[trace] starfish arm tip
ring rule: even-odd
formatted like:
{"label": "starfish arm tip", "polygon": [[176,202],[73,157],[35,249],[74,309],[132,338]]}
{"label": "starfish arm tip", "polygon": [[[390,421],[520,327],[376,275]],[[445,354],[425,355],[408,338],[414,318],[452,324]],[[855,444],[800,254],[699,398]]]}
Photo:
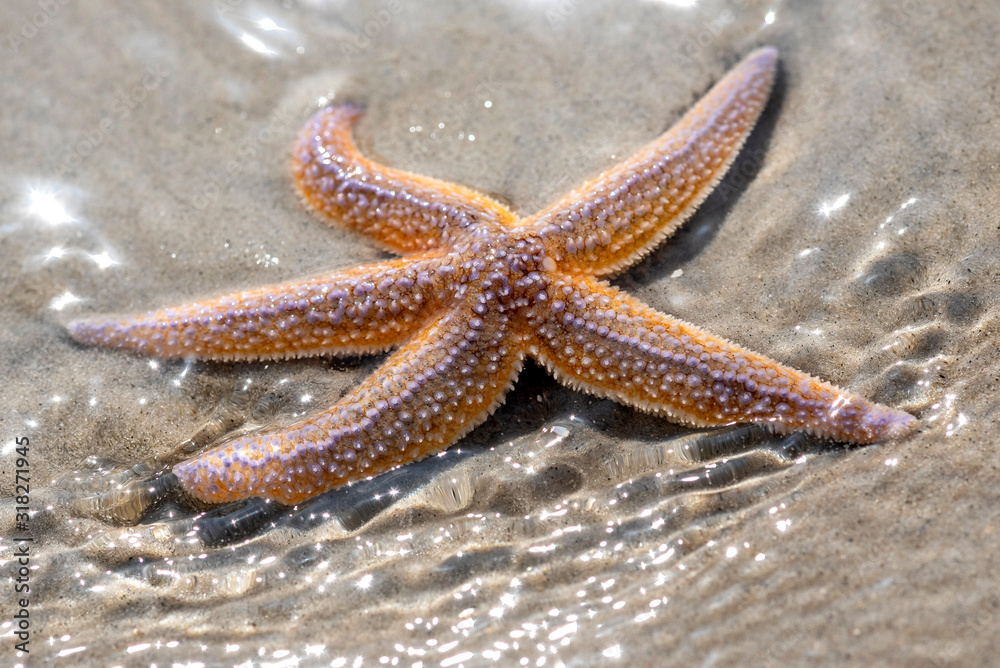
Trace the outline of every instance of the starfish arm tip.
{"label": "starfish arm tip", "polygon": [[872,442],[897,440],[910,434],[918,424],[918,419],[907,412],[880,405],[868,412],[862,420],[862,426],[865,431],[873,435]]}
{"label": "starfish arm tip", "polygon": [[777,60],[779,55],[778,49],[772,45],[767,45],[757,49],[747,56],[745,60],[757,63],[764,66],[773,66]]}
{"label": "starfish arm tip", "polygon": [[66,327],[68,334],[76,341],[81,344],[105,347],[121,347],[124,332],[122,326],[113,320],[105,318],[84,318],[71,321]]}
{"label": "starfish arm tip", "polygon": [[84,342],[83,338],[87,336],[88,325],[86,320],[74,320],[66,325],[66,330],[73,339],[79,342]]}

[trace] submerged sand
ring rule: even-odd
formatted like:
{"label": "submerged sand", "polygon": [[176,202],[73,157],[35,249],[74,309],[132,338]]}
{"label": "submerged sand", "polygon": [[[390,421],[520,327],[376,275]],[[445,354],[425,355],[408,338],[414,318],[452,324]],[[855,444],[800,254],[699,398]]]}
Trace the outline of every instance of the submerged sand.
{"label": "submerged sand", "polygon": [[[15,438],[29,437],[33,511],[31,661],[14,656],[10,623],[0,627],[4,656],[28,666],[69,661],[82,665],[412,665],[783,664],[804,662],[988,666],[999,648],[1000,476],[996,459],[998,192],[1000,13],[987,3],[750,2],[426,2],[394,1],[290,8],[255,3],[13,3],[0,20],[3,35],[0,194],[0,331],[2,462],[0,466],[0,559],[13,568]],[[908,410],[921,419],[919,432],[902,442],[863,448],[767,442],[731,468],[730,484],[692,490],[677,482],[681,472],[705,473],[678,445],[690,430],[561,388],[536,367],[527,369],[505,408],[448,454],[318,501],[244,544],[212,548],[170,533],[193,510],[169,503],[134,528],[68,512],[65,497],[102,467],[125,469],[173,449],[242,387],[278,421],[326,406],[372,371],[380,358],[248,364],[168,363],[74,345],[64,323],[84,314],[133,311],[385,258],[366,240],[329,227],[308,212],[292,189],[286,161],[295,133],[321,99],[351,99],[368,108],[357,134],[362,149],[385,163],[476,187],[528,215],[661,133],[740,57],[763,43],[780,48],[781,77],[773,99],[734,172],[679,235],[615,282],[651,305],[870,398]]]}

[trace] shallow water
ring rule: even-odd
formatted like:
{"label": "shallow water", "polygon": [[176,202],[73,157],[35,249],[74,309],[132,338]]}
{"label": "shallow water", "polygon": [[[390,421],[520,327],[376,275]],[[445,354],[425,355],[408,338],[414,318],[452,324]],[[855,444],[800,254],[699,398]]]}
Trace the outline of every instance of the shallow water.
{"label": "shallow water", "polygon": [[[816,2],[797,7],[753,2],[487,2],[272,4],[234,1],[208,4],[13,3],[0,19],[4,41],[0,226],[3,392],[0,562],[13,569],[15,438],[30,437],[33,556],[31,657],[16,657],[10,621],[0,622],[3,656],[13,664],[273,666],[704,664],[838,662],[986,665],[998,649],[1000,477],[995,462],[998,194],[998,9],[975,4]],[[900,443],[858,448],[740,433],[709,437],[561,387],[535,366],[526,369],[503,409],[449,452],[270,518],[249,540],[210,546],[189,534],[196,511],[168,501],[134,526],[79,511],[80,500],[112,475],[165,455],[205,426],[278,423],[330,404],[377,367],[380,357],[250,364],[169,363],[74,345],[62,327],[80,314],[140,310],[385,257],[364,240],[326,226],[300,204],[287,169],[289,146],[309,113],[330,98],[359,101],[368,111],[358,130],[361,148],[384,163],[470,185],[528,214],[661,133],[743,54],[764,43],[780,48],[782,73],[773,100],[730,176],[677,236],[615,283],[653,306],[875,400],[910,410],[922,419],[919,433]]]}

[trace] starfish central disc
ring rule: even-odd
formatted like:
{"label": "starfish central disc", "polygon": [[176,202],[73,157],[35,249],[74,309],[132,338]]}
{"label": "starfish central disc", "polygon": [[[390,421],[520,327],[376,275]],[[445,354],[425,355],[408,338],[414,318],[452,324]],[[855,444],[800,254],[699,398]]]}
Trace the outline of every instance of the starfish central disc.
{"label": "starfish central disc", "polygon": [[130,349],[155,356],[237,360],[396,350],[377,372],[330,408],[282,430],[239,436],[173,467],[186,492],[213,504],[257,495],[291,505],[348,482],[376,474],[446,448],[486,418],[502,402],[527,355],[537,359],[568,386],[700,427],[759,421],[784,431],[801,430],[840,441],[866,443],[903,436],[916,424],[912,415],[866,400],[650,308],[598,278],[631,266],[680,226],[714,188],[736,156],[769,98],[777,60],[777,50],[764,47],[745,58],[669,131],[625,161],[594,178],[535,216],[521,220],[499,203],[469,189],[376,164],[357,152],[350,131],[362,112],[350,104],[319,111],[302,131],[294,152],[293,171],[298,189],[320,214],[406,257],[341,271],[293,283],[240,292],[138,316],[82,320],[70,324],[70,333],[82,343]]}

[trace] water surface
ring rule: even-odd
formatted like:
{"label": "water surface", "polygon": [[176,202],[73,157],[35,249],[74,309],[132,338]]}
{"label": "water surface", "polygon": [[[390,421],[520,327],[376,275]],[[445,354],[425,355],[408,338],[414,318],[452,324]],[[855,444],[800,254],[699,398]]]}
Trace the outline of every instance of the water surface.
{"label": "water surface", "polygon": [[[622,665],[850,662],[938,665],[983,663],[997,651],[999,475],[995,462],[998,158],[998,10],[975,4],[817,2],[796,6],[758,2],[399,2],[138,4],[114,8],[94,2],[10,4],[0,22],[8,50],[0,64],[4,93],[0,178],[2,441],[1,560],[13,567],[15,438],[30,437],[34,550],[31,657],[15,657],[9,621],[0,630],[14,665],[383,666]],[[653,306],[870,398],[912,411],[922,420],[918,434],[900,443],[861,448],[757,436],[697,440],[693,431],[561,388],[537,367],[527,368],[505,407],[447,454],[315,500],[240,543],[208,545],[182,531],[196,511],[170,502],[133,527],[73,511],[66,500],[103,476],[155,459],[221,416],[279,422],[330,404],[374,369],[381,357],[246,364],[164,362],[74,345],[64,323],[83,314],[135,311],[384,258],[367,241],[327,226],[305,209],[291,186],[287,152],[310,112],[333,98],[366,105],[357,140],[367,153],[387,164],[476,187],[528,215],[664,131],[741,56],[763,43],[781,49],[781,77],[772,101],[733,172],[678,236],[615,282]]]}

